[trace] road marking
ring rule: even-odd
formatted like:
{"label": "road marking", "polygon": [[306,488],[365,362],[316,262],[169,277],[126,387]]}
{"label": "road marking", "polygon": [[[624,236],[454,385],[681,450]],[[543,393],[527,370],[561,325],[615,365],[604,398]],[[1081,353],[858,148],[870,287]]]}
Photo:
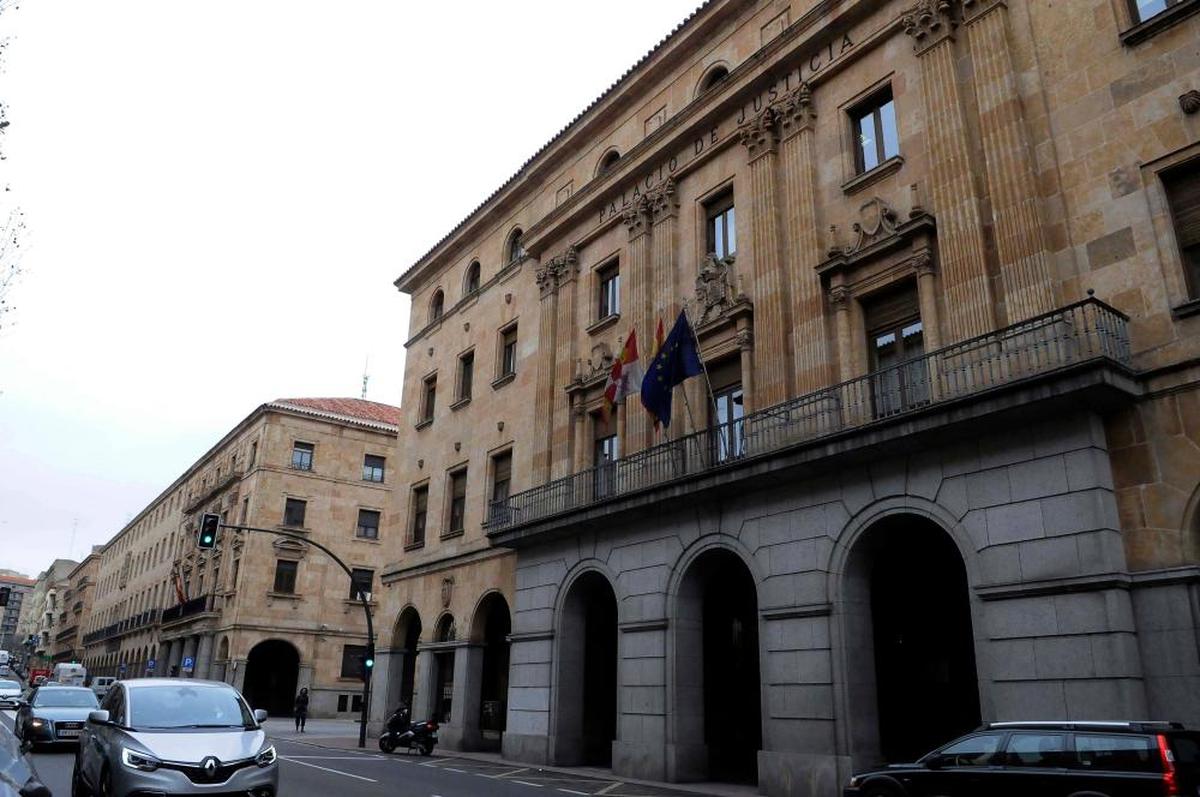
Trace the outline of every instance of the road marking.
{"label": "road marking", "polygon": [[520,780],[515,780],[511,782],[534,787],[543,787],[545,784],[536,783]]}
{"label": "road marking", "polygon": [[313,764],[283,756],[279,756],[280,759],[286,761],[328,772],[345,776],[368,782],[377,783],[377,780],[346,772]]}
{"label": "road marking", "polygon": [[522,772],[529,771],[529,768],[519,768],[506,772],[504,772],[493,775],[481,775],[482,777],[497,778],[502,778],[521,773]]}
{"label": "road marking", "polygon": [[584,797],[591,797],[591,793],[565,788],[557,788],[558,791],[576,795],[581,795]]}
{"label": "road marking", "polygon": [[336,760],[352,760],[375,759],[381,759],[382,756],[359,755],[341,756],[298,755],[289,754],[287,757],[291,759]]}
{"label": "road marking", "polygon": [[443,767],[444,770],[458,773],[463,774],[467,774],[466,770],[459,769],[451,767]]}
{"label": "road marking", "polygon": [[615,782],[595,793],[595,795],[605,795],[619,787],[625,784],[622,782]]}

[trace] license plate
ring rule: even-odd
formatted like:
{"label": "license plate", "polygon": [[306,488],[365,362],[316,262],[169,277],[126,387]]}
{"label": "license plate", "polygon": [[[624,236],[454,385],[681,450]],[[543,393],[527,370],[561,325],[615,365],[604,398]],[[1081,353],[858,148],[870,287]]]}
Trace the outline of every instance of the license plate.
{"label": "license plate", "polygon": [[57,731],[57,738],[76,738],[80,735],[81,731],[77,729],[63,729]]}

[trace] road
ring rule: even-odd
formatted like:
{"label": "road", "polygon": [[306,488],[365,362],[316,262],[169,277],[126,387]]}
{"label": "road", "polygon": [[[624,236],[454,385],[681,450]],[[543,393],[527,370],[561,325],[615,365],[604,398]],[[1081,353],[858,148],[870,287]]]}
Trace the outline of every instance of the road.
{"label": "road", "polygon": [[[698,792],[635,784],[587,774],[559,772],[495,761],[436,755],[426,758],[401,752],[390,755],[374,752],[334,749],[291,739],[274,738],[280,761],[280,793],[282,797],[324,797],[332,793],[344,797],[517,797],[560,797],[564,795],[603,795],[607,797],[690,797]],[[56,797],[69,797],[74,747],[36,751],[32,757],[40,777]],[[12,711],[0,712],[6,726],[12,728]]]}

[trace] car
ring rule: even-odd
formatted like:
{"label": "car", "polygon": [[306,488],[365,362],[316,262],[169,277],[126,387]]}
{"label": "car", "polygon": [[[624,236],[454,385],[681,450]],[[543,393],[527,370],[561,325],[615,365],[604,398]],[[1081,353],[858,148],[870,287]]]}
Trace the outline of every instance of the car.
{"label": "car", "polygon": [[234,794],[250,797],[274,797],[278,788],[277,753],[260,724],[268,717],[265,711],[251,709],[237,689],[222,682],[186,679],[149,678],[113,683],[100,708],[89,716],[76,756],[72,776],[72,797],[98,796],[125,797],[155,793],[175,795]]}
{"label": "car", "polygon": [[39,779],[37,773],[24,748],[6,726],[0,723],[0,797],[51,797],[51,792]]}
{"label": "car", "polygon": [[98,699],[102,700],[113,683],[117,681],[117,677],[107,676],[96,676],[92,681],[91,688],[96,695]]}
{"label": "car", "polygon": [[20,739],[34,744],[65,742],[76,743],[83,729],[89,713],[98,707],[98,702],[92,690],[82,687],[44,685],[32,689],[27,698],[22,698],[14,722],[15,733]]}
{"label": "car", "polygon": [[11,708],[17,707],[19,701],[22,693],[22,688],[19,682],[12,680],[0,680],[0,707]]}
{"label": "car", "polygon": [[842,794],[846,797],[1000,797],[1019,794],[1040,797],[1151,797],[1200,794],[1200,733],[1172,722],[1096,721],[992,722],[927,754],[914,764],[899,764],[855,774]]}

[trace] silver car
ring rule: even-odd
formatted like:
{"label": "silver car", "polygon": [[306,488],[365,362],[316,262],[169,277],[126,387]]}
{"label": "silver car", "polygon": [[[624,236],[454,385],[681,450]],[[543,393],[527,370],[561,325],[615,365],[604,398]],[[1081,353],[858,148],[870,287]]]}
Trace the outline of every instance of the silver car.
{"label": "silver car", "polygon": [[102,797],[126,797],[132,793],[168,795],[236,794],[251,797],[275,797],[279,776],[276,753],[259,724],[267,717],[265,711],[251,711],[242,696],[226,683],[185,679],[138,679],[112,684],[99,710],[91,713],[83,733],[72,773],[72,797],[95,795]]}

